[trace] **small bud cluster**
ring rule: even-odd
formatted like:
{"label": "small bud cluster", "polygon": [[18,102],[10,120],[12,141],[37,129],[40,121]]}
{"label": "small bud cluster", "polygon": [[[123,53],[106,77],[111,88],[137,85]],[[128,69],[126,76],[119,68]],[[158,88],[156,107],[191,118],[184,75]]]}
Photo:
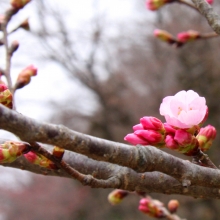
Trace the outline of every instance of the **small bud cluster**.
{"label": "small bud cluster", "polygon": [[5,84],[0,84],[0,103],[5,106],[11,109],[13,108],[13,99],[12,94],[8,88]]}
{"label": "small bud cluster", "polygon": [[151,197],[147,197],[142,199],[141,199],[139,203],[139,207],[138,209],[142,212],[149,215],[150,216],[156,218],[165,218],[166,216],[165,210],[164,208],[164,204],[158,200],[152,199]]}
{"label": "small bud cluster", "polygon": [[20,156],[23,154],[28,152],[30,148],[30,147],[27,143],[15,141],[7,141],[2,144],[0,144],[0,163],[10,163],[14,161]]}
{"label": "small bud cluster", "polygon": [[22,70],[19,74],[15,85],[15,89],[19,89],[24,87],[25,86],[30,83],[31,79],[32,76],[36,76],[37,74],[37,68],[32,65],[29,65],[29,66]]}
{"label": "small bud cluster", "polygon": [[175,37],[170,33],[164,30],[159,29],[155,29],[154,32],[154,36],[163,41],[169,43],[167,44],[176,45],[178,47],[179,47],[188,42],[195,41],[193,40],[199,39],[201,38],[201,34],[198,32],[193,30],[189,30],[184,32],[181,32],[177,34],[177,37]]}
{"label": "small bud cluster", "polygon": [[[171,217],[172,214],[176,212],[179,206],[179,202],[176,200],[170,200],[168,204],[168,211],[166,208],[164,204],[158,200],[152,199],[152,198],[148,196],[145,198],[143,198],[140,200],[138,209],[142,212],[152,217],[157,218],[161,218]],[[170,219],[172,218],[168,218]]]}
{"label": "small bud cluster", "polygon": [[140,144],[143,145],[152,145],[156,147],[166,147],[170,149],[175,150],[183,154],[190,156],[196,155],[199,150],[203,151],[207,151],[211,147],[212,143],[216,136],[216,130],[213,126],[209,125],[203,128],[200,128],[203,122],[207,119],[208,113],[208,108],[206,105],[204,97],[200,97],[196,92],[190,90],[188,91],[181,91],[176,94],[177,95],[165,97],[162,102],[160,108],[160,114],[166,117],[166,123],[162,123],[159,119],[150,116],[148,117],[144,117],[140,119],[140,124],[134,126],[133,128],[134,132],[125,136],[124,140],[125,140],[134,145]]}
{"label": "small bud cluster", "polygon": [[165,129],[163,123],[158,119],[154,117],[144,117],[140,119],[140,124],[133,126],[134,133],[129,134],[125,136],[124,140],[125,140],[135,145],[137,144],[148,145],[154,145],[158,147],[163,147],[165,143],[164,144],[164,139]]}

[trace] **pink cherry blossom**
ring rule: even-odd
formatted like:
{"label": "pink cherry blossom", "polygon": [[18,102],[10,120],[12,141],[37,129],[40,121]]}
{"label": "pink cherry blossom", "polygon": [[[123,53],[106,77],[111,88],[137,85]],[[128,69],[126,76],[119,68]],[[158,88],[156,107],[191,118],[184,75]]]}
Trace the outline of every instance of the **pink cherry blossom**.
{"label": "pink cherry blossom", "polygon": [[168,124],[178,128],[190,128],[194,126],[199,125],[203,120],[208,110],[206,103],[206,101],[204,97],[200,97],[197,93],[192,90],[187,90],[189,91],[181,91],[176,94],[173,96],[168,96],[163,99],[163,101],[160,106],[160,114],[164,116],[165,116],[166,121]]}

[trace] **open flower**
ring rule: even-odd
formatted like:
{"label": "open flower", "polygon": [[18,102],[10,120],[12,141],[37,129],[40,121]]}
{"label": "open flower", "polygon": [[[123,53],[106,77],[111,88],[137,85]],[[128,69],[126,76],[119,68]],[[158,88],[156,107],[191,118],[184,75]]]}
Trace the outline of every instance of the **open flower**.
{"label": "open flower", "polygon": [[206,101],[204,97],[200,97],[197,93],[191,90],[187,90],[189,91],[181,91],[176,94],[173,96],[168,96],[163,99],[163,101],[160,106],[160,114],[164,116],[165,116],[166,121],[168,124],[178,128],[182,128],[184,129],[199,125],[202,121],[203,122],[205,117],[208,110],[208,108],[206,104]]}

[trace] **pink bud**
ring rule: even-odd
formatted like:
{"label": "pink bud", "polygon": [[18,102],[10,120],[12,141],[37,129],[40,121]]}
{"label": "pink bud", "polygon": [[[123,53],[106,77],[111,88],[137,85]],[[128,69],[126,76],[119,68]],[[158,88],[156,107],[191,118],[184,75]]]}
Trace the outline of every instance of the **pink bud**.
{"label": "pink bud", "polygon": [[176,129],[172,126],[167,123],[164,123],[164,127],[166,132],[166,134],[170,134],[174,135],[177,129]]}
{"label": "pink bud", "polygon": [[164,208],[164,204],[162,203],[158,200],[154,200],[149,197],[148,197],[140,200],[138,209],[146,214],[147,214],[152,217],[158,218],[162,218],[166,217],[166,212]]}
{"label": "pink bud", "polygon": [[2,92],[8,89],[8,87],[4,84],[0,84],[0,92]]}
{"label": "pink bud", "polygon": [[166,135],[165,141],[166,147],[173,150],[177,150],[179,147],[178,143],[174,140],[174,137],[170,135]]}
{"label": "pink bud", "polygon": [[200,38],[200,33],[196,31],[192,30],[190,30],[188,31],[179,33],[177,36],[178,41],[181,41],[179,42],[184,43],[195,40],[196,39]]}
{"label": "pink bud", "polygon": [[174,139],[178,144],[183,146],[191,143],[192,142],[192,138],[193,138],[192,134],[189,133],[182,129],[180,129],[176,131],[175,134]]}
{"label": "pink bud", "polygon": [[133,126],[133,131],[140,130],[144,130],[144,128],[142,124],[138,124]]}
{"label": "pink bud", "polygon": [[125,140],[134,145],[140,144],[143,145],[149,145],[149,142],[148,141],[143,139],[144,138],[141,138],[135,134],[133,133],[129,134],[128,134],[124,137],[124,141]]}
{"label": "pink bud", "polygon": [[214,1],[212,0],[205,0],[208,2],[206,3],[213,4]]}
{"label": "pink bud", "polygon": [[147,215],[150,211],[150,210],[148,206],[151,200],[147,198],[144,198],[140,200],[139,204],[139,208],[138,209],[142,212],[146,213]]}
{"label": "pink bud", "polygon": [[135,134],[139,137],[146,140],[146,141],[152,145],[154,145],[160,143],[164,140],[164,135],[163,135],[160,133],[156,131],[152,130],[138,130],[133,133]]}
{"label": "pink bud", "polygon": [[191,156],[197,153],[199,143],[198,142],[194,135],[193,135],[182,129],[178,129],[175,134],[174,139],[178,144],[179,146],[178,150],[179,152],[189,156]]}
{"label": "pink bud", "polygon": [[37,74],[37,68],[32,65],[30,65],[28,66],[19,73],[15,86],[15,89],[19,89],[24,87],[25,86],[30,83],[31,79],[32,76],[36,76]]}
{"label": "pink bud", "polygon": [[164,126],[162,122],[157,118],[153,117],[148,117],[146,116],[142,118],[141,117],[140,121],[144,128],[144,129],[149,130],[153,130],[162,132],[166,131],[164,129]]}
{"label": "pink bud", "polygon": [[207,151],[211,146],[213,141],[216,137],[217,132],[215,128],[216,127],[214,127],[210,125],[207,126],[203,128],[201,128],[199,133],[196,137],[199,143],[199,146],[202,151]]}

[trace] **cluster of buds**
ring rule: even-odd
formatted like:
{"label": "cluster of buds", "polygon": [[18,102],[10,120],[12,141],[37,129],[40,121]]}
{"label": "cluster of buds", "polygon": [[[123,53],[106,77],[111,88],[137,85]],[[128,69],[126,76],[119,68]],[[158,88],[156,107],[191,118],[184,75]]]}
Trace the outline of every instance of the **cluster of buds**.
{"label": "cluster of buds", "polygon": [[14,8],[18,10],[23,8],[26,4],[27,4],[32,0],[11,0],[10,3],[12,6]]}
{"label": "cluster of buds", "polygon": [[207,119],[208,113],[208,108],[206,105],[204,97],[200,97],[198,94],[191,90],[187,91],[181,91],[176,94],[177,95],[165,97],[162,102],[160,107],[160,111],[161,115],[165,116],[166,122],[167,123],[163,123],[158,119],[154,117],[144,117],[140,119],[141,123],[133,127],[134,133],[129,134],[123,139],[134,145],[140,144],[143,145],[152,145],[156,147],[166,147],[170,149],[175,150],[181,153],[189,156],[193,156],[197,154],[199,150],[203,151],[207,151],[210,147],[212,143],[216,136],[216,130],[213,126],[209,125],[203,128],[199,128],[202,124]]}
{"label": "cluster of buds", "polygon": [[11,109],[13,108],[13,99],[12,94],[8,88],[5,84],[0,84],[0,103],[7,107]]}
{"label": "cluster of buds", "polygon": [[134,133],[129,134],[125,136],[124,140],[125,140],[135,145],[139,144],[146,145],[153,145],[159,147],[164,147],[165,129],[163,123],[158,119],[154,117],[144,117],[140,119],[140,124],[133,126]]}
{"label": "cluster of buds", "polygon": [[47,158],[40,154],[31,151],[24,155],[24,156],[30,163],[41,166],[42,167],[50,169],[57,169],[57,166],[51,161]]}
{"label": "cluster of buds", "polygon": [[138,209],[142,212],[149,215],[150,216],[156,218],[164,218],[166,217],[166,213],[165,208],[163,203],[158,200],[152,199],[151,197],[147,197],[140,200]]}
{"label": "cluster of buds", "polygon": [[14,141],[7,141],[2,144],[0,144],[0,163],[10,163],[14,161],[20,156],[23,154],[27,153],[30,149],[30,145],[26,143],[22,142]]}
{"label": "cluster of buds", "polygon": [[24,87],[25,86],[30,83],[31,79],[32,76],[36,76],[37,74],[37,68],[32,65],[29,65],[29,66],[22,70],[19,74],[15,84],[15,89],[19,89]]}
{"label": "cluster of buds", "polygon": [[152,10],[152,11],[157,10],[163,6],[168,3],[171,3],[177,0],[147,0],[146,3],[146,5],[147,9]]}
{"label": "cluster of buds", "polygon": [[175,214],[179,206],[179,202],[176,200],[170,200],[167,206],[168,208],[168,209],[165,207],[163,203],[158,200],[152,199],[151,197],[147,196],[147,197],[140,200],[138,209],[142,212],[149,215],[150,216],[156,218],[165,218],[169,216],[169,219],[180,219],[179,217],[177,218],[176,218],[177,216]]}
{"label": "cluster of buds", "polygon": [[162,41],[167,42],[167,43],[172,45],[174,44],[178,47],[183,45],[184,44],[188,42],[195,41],[193,40],[199,39],[201,38],[201,34],[198,32],[193,30],[189,30],[184,32],[181,32],[177,34],[177,37],[175,37],[170,33],[164,30],[159,29],[155,29],[154,32],[154,36],[161,40]]}
{"label": "cluster of buds", "polygon": [[124,190],[116,189],[117,190],[113,190],[108,196],[108,200],[110,204],[115,205],[116,205],[122,202],[123,199],[128,196],[129,193],[128,192]]}

